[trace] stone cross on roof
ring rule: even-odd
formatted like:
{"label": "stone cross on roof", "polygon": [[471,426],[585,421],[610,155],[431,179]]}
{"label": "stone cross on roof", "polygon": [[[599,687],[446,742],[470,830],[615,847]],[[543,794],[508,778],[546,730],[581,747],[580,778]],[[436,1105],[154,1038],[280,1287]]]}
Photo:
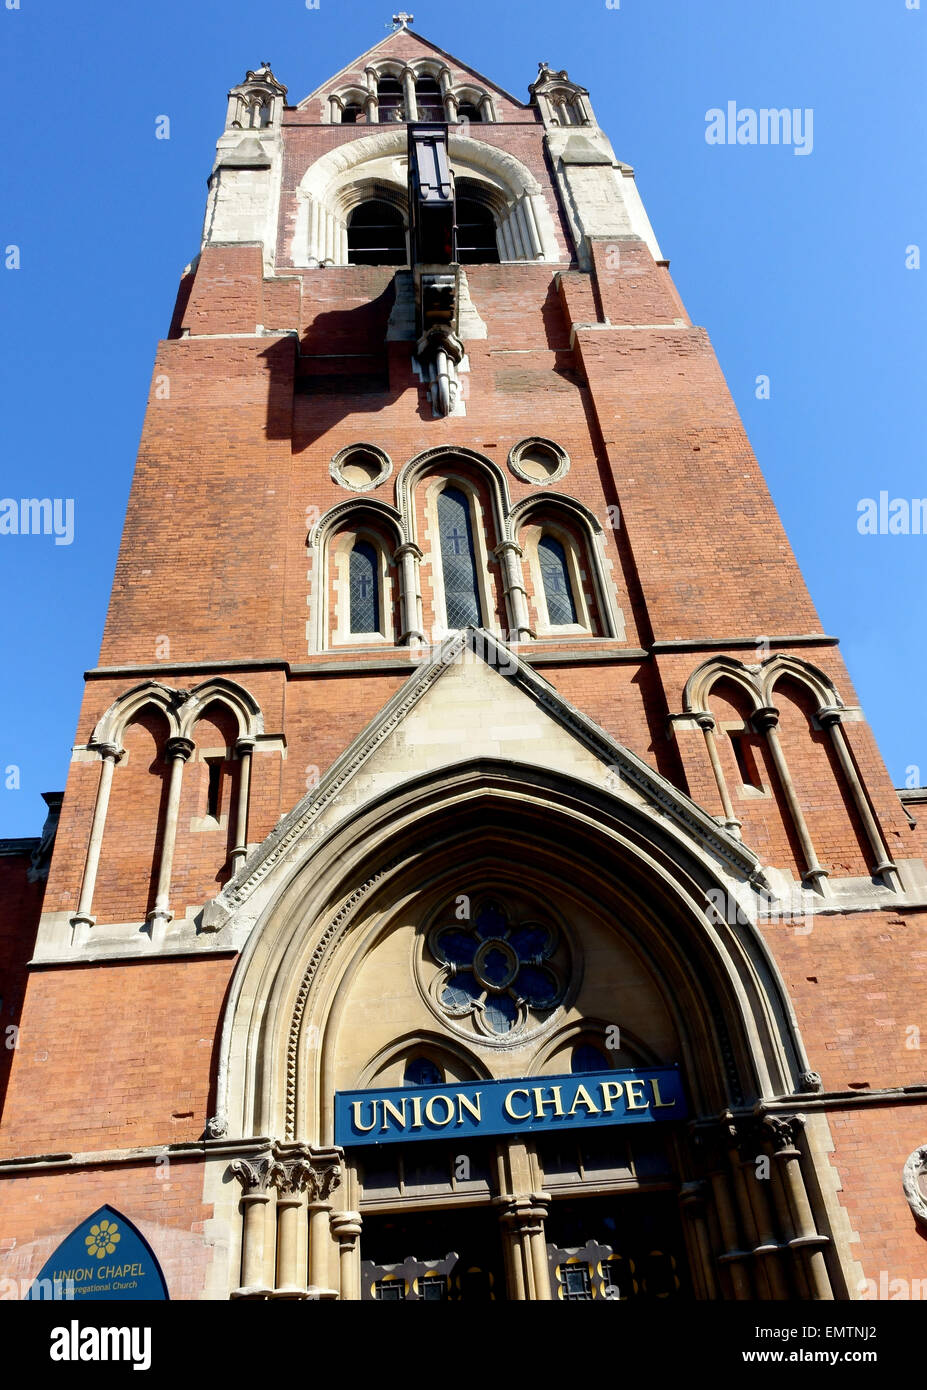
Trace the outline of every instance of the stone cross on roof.
{"label": "stone cross on roof", "polygon": [[410,24],[414,21],[414,15],[406,12],[401,11],[392,17],[392,23],[402,29],[407,29]]}

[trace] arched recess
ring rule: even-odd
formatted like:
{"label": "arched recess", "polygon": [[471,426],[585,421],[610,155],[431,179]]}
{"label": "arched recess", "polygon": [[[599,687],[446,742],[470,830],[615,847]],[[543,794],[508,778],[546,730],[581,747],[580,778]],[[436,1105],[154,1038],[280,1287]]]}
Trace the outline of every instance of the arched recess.
{"label": "arched recess", "polygon": [[[97,723],[87,748],[100,757],[100,772],[86,850],[79,898],[71,922],[74,944],[82,944],[96,921],[92,913],[98,878],[102,888],[110,871],[111,846],[117,859],[120,851],[107,827],[113,820],[109,802],[115,790],[118,800],[127,787],[126,770],[133,749],[125,742],[127,732],[152,719],[158,722],[157,757],[150,767],[159,777],[158,807],[144,810],[154,795],[147,781],[137,787],[127,819],[152,838],[149,902],[146,921],[153,942],[160,944],[164,929],[174,916],[169,906],[173,865],[182,796],[183,767],[196,747],[193,732],[204,711],[213,704],[234,735],[232,753],[241,762],[236,779],[235,833],[231,867],[234,874],[246,856],[251,760],[256,739],[265,732],[259,703],[239,684],[218,676],[193,690],[175,689],[154,681],[145,682],[119,695]],[[133,902],[130,921],[138,920]],[[123,902],[121,920],[130,909]]]}
{"label": "arched recess", "polygon": [[[296,190],[297,208],[292,250],[294,264],[308,266],[328,261],[341,265],[347,264],[345,217],[355,186],[373,184],[394,190],[397,197],[403,197],[406,184],[407,134],[403,124],[350,140],[328,152],[310,166]],[[539,181],[517,157],[475,138],[448,133],[448,153],[455,177],[471,180],[495,192],[508,233],[506,259],[552,262],[561,260],[554,223]]]}
{"label": "arched recess", "polygon": [[[408,562],[424,628],[435,637],[456,625],[448,620],[445,600],[440,528],[437,513],[438,493],[447,485],[466,495],[474,546],[482,625],[514,632],[523,627],[512,599],[523,590],[523,581],[508,523],[509,499],[506,476],[495,463],[472,449],[439,446],[419,454],[403,467],[396,479],[396,498],[413,554]],[[420,582],[419,565],[425,576]]]}
{"label": "arched recess", "polygon": [[485,479],[490,493],[494,528],[500,540],[512,539],[508,519],[511,509],[507,479],[503,471],[493,460],[467,447],[438,446],[418,454],[402,467],[396,478],[396,499],[405,532],[409,540],[418,541],[420,528],[417,523],[414,495],[417,483],[425,472],[446,463],[448,470],[452,469],[455,460],[459,460]]}
{"label": "arched recess", "polygon": [[[792,1092],[807,1064],[780,978],[759,932],[743,922],[718,923],[706,909],[708,891],[732,888],[694,848],[626,802],[560,777],[526,768],[479,763],[428,776],[375,803],[313,853],[281,889],[252,932],[235,975],[225,1027],[223,1079],[231,1132],[284,1134],[329,1141],[327,1099],[322,1096],[326,1028],[347,969],[387,927],[391,905],[460,870],[460,847],[476,862],[475,844],[487,864],[494,854],[536,868],[543,861],[592,899],[622,904],[612,915],[660,980],[677,1022],[684,1063],[691,1073],[695,1109],[715,1113],[726,1105]],[[445,865],[424,869],[426,844]],[[516,859],[516,841],[527,858]]]}
{"label": "arched recess", "polygon": [[[321,517],[308,536],[307,545],[312,578],[309,597],[310,619],[310,651],[324,651],[331,645],[332,634],[341,631],[344,635],[347,630],[343,621],[339,622],[337,593],[332,586],[337,577],[332,562],[332,548],[336,538],[346,532],[367,533],[374,539],[385,564],[393,564],[405,545],[407,538],[402,517],[397,509],[373,497],[364,497],[337,504]],[[391,625],[391,636],[398,641],[405,622],[404,615]],[[398,596],[403,605],[406,601],[404,583],[394,586],[390,578],[389,585],[400,589]],[[389,576],[384,569],[383,580],[385,585]],[[390,595],[391,604],[397,595]]]}
{"label": "arched recess", "polygon": [[[593,592],[593,611],[588,617],[597,615],[604,635],[621,640],[625,637],[624,616],[616,601],[614,586],[609,573],[610,563],[605,552],[605,536],[600,523],[593,513],[576,499],[560,493],[547,491],[526,497],[512,509],[509,519],[513,537],[521,543],[526,529],[538,525],[542,531],[545,517],[552,522],[562,540],[572,536],[575,560],[583,559],[588,567],[588,580]],[[577,571],[574,576],[574,584],[579,588],[581,577]],[[576,541],[581,541],[581,553],[576,553]],[[535,588],[540,578],[535,574]]]}
{"label": "arched recess", "polygon": [[[737,890],[694,841],[629,802],[563,774],[484,760],[440,770],[360,807],[352,822],[321,841],[287,879],[255,924],[231,984],[223,1032],[218,1094],[222,1128],[232,1137],[262,1134],[331,1151],[334,1091],[363,1087],[384,1057],[428,1043],[459,1047],[458,1032],[429,1013],[429,1023],[409,1028],[403,998],[414,1002],[417,977],[408,957],[435,905],[453,900],[472,883],[509,884],[544,901],[567,898],[583,930],[570,939],[585,990],[583,951],[594,923],[594,967],[587,972],[604,1006],[585,1013],[578,993],[564,995],[565,1005],[502,1046],[471,1040],[465,1045],[490,1079],[542,1074],[564,1031],[624,1022],[606,1012],[612,987],[618,1012],[629,1017],[629,1047],[642,1063],[680,1064],[689,1101],[691,1124],[675,1130],[681,1185],[722,1181],[746,1200],[731,1136],[752,1134],[768,1103],[802,1107],[796,1093],[807,1088],[808,1064],[785,988],[759,931],[732,913],[729,922],[706,910],[707,894]],[[801,1158],[818,1232],[830,1229],[824,1193],[833,1191],[819,1135]],[[826,1235],[815,1233],[800,1249],[820,1260],[817,1280],[839,1279],[840,1257]],[[609,981],[612,952],[627,973]],[[713,1224],[719,1256],[729,1246]],[[376,980],[363,975],[379,952]],[[749,1201],[741,1218],[749,1228]]]}
{"label": "arched recess", "polygon": [[[710,702],[712,690],[723,680],[736,688],[749,708],[752,727],[764,737],[796,863],[804,885],[825,897],[832,893],[827,881],[832,869],[819,861],[816,846],[830,836],[826,821],[811,826],[805,812],[816,801],[815,774],[795,777],[793,763],[799,768],[817,756],[818,772],[830,773],[845,797],[849,827],[861,850],[860,860],[852,853],[835,866],[839,877],[853,877],[865,871],[891,889],[900,888],[901,878],[843,728],[844,721],[859,715],[846,707],[830,677],[812,663],[789,654],[777,654],[751,666],[728,656],[710,659],[697,668],[685,683],[683,713],[691,715],[703,730],[708,755],[729,826],[739,826],[718,751],[715,721]],[[780,691],[792,731],[780,730],[780,709],[775,702]],[[795,708],[803,709],[804,731],[791,717]]]}
{"label": "arched recess", "polygon": [[[143,920],[152,906],[157,884],[157,870],[164,827],[169,773],[167,747],[172,734],[170,722],[161,704],[152,699],[134,708],[128,718],[120,722],[119,737],[120,757],[113,776],[97,876],[94,909],[96,922],[104,924]],[[131,838],[125,835],[125,825],[134,826]]]}

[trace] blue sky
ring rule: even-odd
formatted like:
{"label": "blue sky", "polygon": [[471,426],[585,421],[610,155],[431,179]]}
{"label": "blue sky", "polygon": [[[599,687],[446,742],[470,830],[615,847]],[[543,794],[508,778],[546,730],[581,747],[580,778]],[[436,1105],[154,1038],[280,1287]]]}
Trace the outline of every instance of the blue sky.
{"label": "blue sky", "polygon": [[[906,269],[906,247],[927,244],[926,0],[783,0],[761,6],[737,0],[578,0],[574,3],[480,0],[453,7],[431,1],[413,7],[416,29],[524,99],[541,58],[585,84],[619,157],[631,163],[663,249],[693,320],[707,327],[827,631],[837,636],[895,782],[927,781],[927,733],[924,720],[927,535],[859,535],[857,506],[864,497],[925,497],[925,269]],[[5,597],[0,715],[0,835],[37,834],[44,812],[39,793],[64,787],[85,669],[96,662],[157,338],[167,330],[180,271],[197,251],[208,174],[230,87],[267,57],[295,102],[388,32],[392,8],[363,0],[263,0],[160,0],[156,3],[74,0],[0,0],[6,142],[0,245],[20,247],[20,269],[0,268],[0,417],[3,421],[0,496],[74,498],[74,543],[56,546],[51,536],[0,536],[0,591]],[[740,106],[813,109],[813,150],[706,144],[706,112],[731,101]],[[160,115],[171,117],[171,140],[154,138]],[[770,377],[770,399],[756,400],[756,377]],[[5,787],[7,766],[20,768],[20,789]]]}

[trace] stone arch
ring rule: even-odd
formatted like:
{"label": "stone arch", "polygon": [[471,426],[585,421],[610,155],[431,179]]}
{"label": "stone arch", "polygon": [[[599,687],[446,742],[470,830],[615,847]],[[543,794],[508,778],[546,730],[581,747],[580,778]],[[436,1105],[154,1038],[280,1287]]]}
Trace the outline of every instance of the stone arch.
{"label": "stone arch", "polygon": [[763,694],[755,675],[743,662],[726,655],[703,662],[690,676],[684,690],[683,709],[687,714],[709,713],[708,700],[712,687],[725,676],[746,695],[753,713],[764,705]]}
{"label": "stone arch", "polygon": [[328,600],[330,571],[330,556],[332,540],[346,526],[362,527],[366,521],[374,523],[376,529],[390,537],[393,545],[393,553],[389,558],[394,559],[396,551],[405,545],[407,537],[402,516],[396,508],[368,495],[362,495],[336,505],[323,515],[312,529],[307,540],[313,578],[310,594],[310,625],[312,650],[319,651],[325,650],[330,625]]}
{"label": "stone arch", "polygon": [[463,461],[485,478],[492,501],[494,526],[500,541],[511,539],[508,517],[511,511],[507,480],[503,471],[494,461],[470,448],[445,445],[427,450],[411,459],[398,473],[395,485],[395,496],[405,532],[410,540],[415,540],[414,492],[417,483],[424,472],[445,457],[450,468],[455,459]]}
{"label": "stone arch", "polygon": [[[372,179],[404,189],[407,152],[407,132],[404,124],[397,124],[347,142],[326,153],[309,167],[297,189],[297,213],[293,241],[294,264],[306,265],[333,258],[324,252],[337,251],[336,262],[347,263],[341,253],[339,201],[346,186]],[[538,180],[517,157],[477,139],[448,133],[448,154],[455,174],[478,178],[501,190],[510,214],[520,210],[527,231],[520,231],[518,245],[510,238],[506,256],[512,259],[538,259],[548,262],[560,261],[555,228]]]}
{"label": "stone arch", "polygon": [[[588,1039],[599,1043],[603,1051],[607,1050],[608,1030],[614,1026],[612,1021],[596,1017],[584,1017],[569,1022],[556,1030],[539,1049],[528,1071],[527,1075],[541,1075],[550,1070],[552,1060],[564,1046]],[[626,1028],[621,1028],[621,1045],[617,1065],[624,1065],[626,1059],[644,1065],[657,1065],[660,1059],[647,1044]]]}
{"label": "stone arch", "polygon": [[238,739],[253,739],[264,732],[263,716],[258,703],[246,689],[237,683],[222,677],[217,677],[202,684],[189,693],[178,711],[179,730],[180,736],[190,738],[197,721],[209,705],[217,704],[229,711],[236,721]]}
{"label": "stone arch", "polygon": [[146,681],[121,694],[109,707],[95,726],[89,744],[91,748],[113,747],[119,751],[126,727],[147,705],[161,712],[167,721],[168,738],[181,736],[179,710],[188,692],[175,690],[157,681]]}
{"label": "stone arch", "polygon": [[604,897],[603,878],[608,878],[648,961],[678,1012],[683,1046],[701,1107],[713,1112],[724,1105],[794,1091],[808,1065],[781,980],[759,932],[744,921],[716,922],[707,908],[709,890],[740,891],[677,834],[663,829],[656,845],[652,821],[624,801],[533,770],[461,766],[419,780],[373,805],[309,856],[274,897],[251,934],[233,981],[224,1031],[220,1102],[231,1104],[227,1120],[235,1133],[278,1132],[330,1142],[323,1098],[327,1022],[352,957],[366,950],[387,925],[384,906],[415,863],[421,882],[423,841],[427,838],[448,853],[450,844],[497,837],[510,854],[516,838],[559,858],[569,849],[583,847],[582,876],[587,890],[591,874]]}
{"label": "stone arch", "polygon": [[439,1032],[422,1029],[405,1035],[392,1041],[372,1055],[357,1077],[355,1090],[371,1085],[375,1078],[382,1075],[385,1068],[391,1063],[422,1054],[453,1059],[460,1070],[460,1079],[490,1079],[490,1074],[480,1058],[457,1039],[450,1038]]}
{"label": "stone arch", "polygon": [[[736,884],[685,832],[588,782],[523,764],[482,759],[438,769],[359,805],[357,815],[317,841],[258,914],[228,992],[217,1093],[221,1108],[211,1132],[228,1135],[283,1134],[282,1149],[333,1157],[333,1092],[371,1075],[372,1064],[420,1041],[448,1046],[445,1030],[380,1023],[385,1042],[368,1041],[358,1000],[379,1011],[383,991],[377,952],[394,944],[400,958],[413,934],[416,913],[460,885],[460,864],[514,874],[528,861],[539,896],[556,882],[582,914],[594,905],[602,928],[659,995],[671,1034],[629,1025],[638,1064],[679,1062],[689,1096],[689,1123],[673,1129],[674,1177],[682,1198],[697,1187],[711,1209],[722,1187],[748,1232],[752,1221],[736,1146],[778,1144],[780,1132],[790,1140],[788,1162],[802,1161],[788,1176],[808,1214],[796,1227],[794,1204],[776,1198],[782,1254],[800,1289],[813,1285],[812,1297],[845,1296],[851,1270],[826,1153],[831,1140],[824,1116],[807,1117],[815,1140],[794,1147],[804,1124],[799,1093],[814,1083],[783,982],[758,930],[734,912],[728,921],[705,910],[708,892],[750,892],[746,880]],[[555,1019],[531,1062],[477,1045],[477,1058],[492,1077],[543,1075],[544,1056],[575,1027],[577,1037],[607,1015],[583,1010],[577,1018]],[[713,1214],[705,1238],[708,1297],[732,1296],[731,1287],[750,1287],[751,1274],[731,1286],[724,1254],[758,1271],[765,1264],[731,1245]],[[313,1206],[310,1212],[310,1259],[330,1228]],[[366,1062],[347,1065],[341,1053],[345,1039],[363,1038]],[[333,1214],[334,1228],[360,1230],[360,1216]],[[373,961],[366,994],[356,994],[362,970]],[[347,1201],[357,1190],[349,1179]]]}
{"label": "stone arch", "polygon": [[564,494],[547,490],[527,497],[517,504],[509,514],[513,538],[518,540],[523,527],[537,514],[546,514],[554,521],[563,520],[567,534],[578,532],[590,571],[590,581],[604,636],[624,641],[625,633],[624,617],[617,604],[609,571],[609,562],[605,550],[605,533],[597,517],[584,504]]}
{"label": "stone arch", "polygon": [[780,681],[789,678],[807,689],[817,702],[818,708],[843,708],[844,704],[831,679],[819,668],[804,659],[788,655],[776,655],[763,662],[758,674],[760,688],[766,705],[775,705],[774,692]]}

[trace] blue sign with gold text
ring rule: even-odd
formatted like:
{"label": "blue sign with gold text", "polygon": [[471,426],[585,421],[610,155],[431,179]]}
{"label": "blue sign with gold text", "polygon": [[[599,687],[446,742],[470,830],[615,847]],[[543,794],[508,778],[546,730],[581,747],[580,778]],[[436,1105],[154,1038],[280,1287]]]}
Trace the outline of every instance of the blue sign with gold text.
{"label": "blue sign with gold text", "polygon": [[136,1300],[163,1301],[169,1298],[165,1281],[159,1264],[147,1241],[130,1221],[110,1206],[103,1206],[84,1221],[61,1243],[40,1271],[27,1296],[31,1300],[84,1300],[97,1301]]}
{"label": "blue sign with gold text", "polygon": [[337,1092],[335,1098],[335,1144],[345,1147],[440,1138],[511,1134],[605,1125],[649,1123],[686,1118],[687,1109],[678,1068],[664,1066],[498,1081],[456,1082],[439,1085]]}

